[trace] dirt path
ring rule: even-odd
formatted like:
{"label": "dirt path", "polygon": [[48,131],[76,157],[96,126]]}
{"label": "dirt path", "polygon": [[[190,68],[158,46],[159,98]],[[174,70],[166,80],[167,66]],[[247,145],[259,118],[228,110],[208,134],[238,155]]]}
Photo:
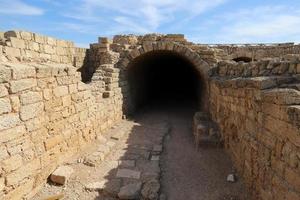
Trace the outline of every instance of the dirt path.
{"label": "dirt path", "polygon": [[226,180],[227,175],[232,172],[232,164],[229,158],[225,153],[224,149],[213,147],[202,147],[197,152],[194,143],[192,133],[192,117],[193,111],[179,108],[175,110],[169,110],[168,114],[168,118],[172,126],[170,137],[166,139],[164,148],[165,150],[162,157],[162,168],[163,173],[162,180],[162,192],[166,193],[169,200],[182,200],[186,199],[191,200],[203,200],[240,199],[238,200],[246,199],[244,188],[240,180],[234,183],[228,183]]}
{"label": "dirt path", "polygon": [[102,142],[96,145],[93,151],[88,152],[80,159],[66,164],[73,168],[74,172],[65,186],[60,186],[49,183],[45,185],[42,189],[33,199],[39,200],[52,195],[63,194],[66,199],[81,199],[114,200],[123,195],[123,197],[130,196],[136,199],[159,199],[159,193],[163,194],[160,199],[165,200],[164,195],[170,200],[222,200],[233,200],[237,199],[242,200],[243,188],[241,181],[234,183],[227,183],[226,178],[232,169],[232,164],[223,149],[215,148],[202,148],[197,152],[195,149],[191,132],[191,127],[192,111],[187,109],[173,108],[169,110],[155,109],[144,110],[132,120],[125,120],[121,122],[105,134]]}

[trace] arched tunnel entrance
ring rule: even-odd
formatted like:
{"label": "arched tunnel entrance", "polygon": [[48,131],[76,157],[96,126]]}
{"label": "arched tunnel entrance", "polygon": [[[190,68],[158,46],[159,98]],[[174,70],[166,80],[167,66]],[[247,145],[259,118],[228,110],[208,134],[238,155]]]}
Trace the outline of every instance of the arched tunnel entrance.
{"label": "arched tunnel entrance", "polygon": [[173,51],[162,50],[160,51],[154,51],[146,53],[138,57],[131,62],[128,67],[128,77],[130,88],[130,96],[135,110],[148,105],[155,106],[176,105],[193,107],[193,108],[197,109],[201,107],[203,91],[204,89],[204,83],[194,64],[185,57]]}

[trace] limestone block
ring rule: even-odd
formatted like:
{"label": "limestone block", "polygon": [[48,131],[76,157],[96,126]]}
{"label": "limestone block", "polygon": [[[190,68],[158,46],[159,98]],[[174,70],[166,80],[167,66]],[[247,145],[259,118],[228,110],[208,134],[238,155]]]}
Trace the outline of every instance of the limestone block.
{"label": "limestone block", "polygon": [[48,138],[45,142],[45,146],[46,150],[48,150],[52,148],[53,147],[54,147],[63,141],[63,139],[62,135],[58,135],[54,136],[50,138]]}
{"label": "limestone block", "polygon": [[142,196],[146,199],[155,200],[153,199],[158,199],[159,192],[160,186],[160,184],[158,180],[156,179],[151,179],[151,180],[146,182],[143,186],[143,188],[141,192]]}
{"label": "limestone block", "polygon": [[48,118],[42,115],[43,116],[26,121],[26,128],[28,131],[32,131],[42,128],[44,124],[48,121]]}
{"label": "limestone block", "polygon": [[8,67],[2,64],[0,64],[0,83],[5,82],[9,82],[7,81],[11,80],[12,76],[11,75],[11,69]]}
{"label": "limestone block", "polygon": [[14,112],[19,112],[20,110],[20,103],[19,96],[17,95],[10,95],[10,99],[12,108]]}
{"label": "limestone block", "polygon": [[[5,85],[6,84],[0,84],[0,97],[3,97],[8,95],[8,91]],[[0,72],[1,74],[1,70]]]}
{"label": "limestone block", "polygon": [[8,129],[13,127],[17,126],[20,122],[19,114],[15,113],[10,113],[12,114],[5,114],[0,116],[0,130]]}
{"label": "limestone block", "polygon": [[21,155],[17,154],[18,155],[15,155],[3,161],[2,162],[2,167],[4,170],[4,171],[8,173],[19,168],[23,163],[23,159]]}
{"label": "limestone block", "polygon": [[56,39],[51,37],[46,37],[47,39],[47,44],[51,45],[52,46],[56,46],[57,44]]}
{"label": "limestone block", "polygon": [[77,85],[78,91],[84,91],[90,88],[89,87],[87,84],[86,84],[82,82],[78,82],[78,87]]}
{"label": "limestone block", "polygon": [[60,46],[59,45],[56,49],[56,53],[59,55],[66,55],[67,54],[65,48]]}
{"label": "limestone block", "polygon": [[48,45],[44,45],[44,52],[47,54],[55,54],[56,52],[54,48],[52,47],[54,46]]}
{"label": "limestone block", "polygon": [[29,89],[33,87],[37,86],[37,81],[34,79],[20,79],[22,80],[11,81],[10,86],[10,91],[11,93],[15,93]]}
{"label": "limestone block", "polygon": [[119,53],[111,51],[107,51],[107,52],[102,53],[100,57],[100,61],[101,65],[104,64],[115,64],[119,61],[120,55]]}
{"label": "limestone block", "polygon": [[54,96],[59,97],[60,97],[64,96],[68,94],[68,86],[60,86],[55,88],[54,87],[53,92]]}
{"label": "limestone block", "polygon": [[20,109],[20,116],[21,120],[25,121],[29,119],[31,119],[37,117],[42,114],[42,113],[44,110],[44,104],[41,102],[37,103],[36,103],[23,106]]}
{"label": "limestone block", "polygon": [[120,192],[120,189],[122,185],[120,184],[122,184],[121,179],[117,179],[116,178],[109,180],[106,184],[104,190],[105,193],[111,195],[109,196],[117,197],[119,192]]}
{"label": "limestone block", "polygon": [[73,168],[72,168],[68,166],[62,166],[58,167],[52,174],[51,173],[50,180],[53,182],[57,184],[64,185],[68,180],[74,171]]}
{"label": "limestone block", "polygon": [[25,50],[23,55],[25,58],[23,59],[27,59],[31,61],[30,59],[36,58],[35,55],[36,52],[29,50]]}
{"label": "limestone block", "polygon": [[118,162],[119,166],[123,168],[131,168],[135,167],[135,160],[121,160],[119,161]]}
{"label": "limestone block", "polygon": [[297,69],[296,69],[298,74],[300,74],[300,63],[297,64]]}
{"label": "limestone block", "polygon": [[1,146],[0,149],[0,160],[3,160],[9,157],[10,156],[7,151],[7,148],[5,146]]}
{"label": "limestone block", "polygon": [[138,48],[134,49],[129,53],[129,56],[133,59],[137,57],[141,54]]}
{"label": "limestone block", "polygon": [[72,102],[71,100],[71,96],[69,95],[62,97],[63,106],[66,107],[66,106],[70,106]]}
{"label": "limestone block", "polygon": [[19,126],[5,130],[1,132],[0,143],[5,143],[21,137],[22,136],[26,133],[26,130],[24,126],[22,125],[23,126]]}
{"label": "limestone block", "polygon": [[[3,177],[1,178],[0,179],[0,191],[4,191],[3,190],[5,186],[5,178]],[[1,196],[0,195],[0,197],[1,197]]]}
{"label": "limestone block", "polygon": [[121,199],[139,199],[140,194],[141,190],[142,183],[140,182],[136,183],[133,183],[126,185],[122,187],[121,188],[119,194],[118,192],[118,197]]}
{"label": "limestone block", "polygon": [[162,152],[163,148],[163,146],[161,145],[154,145],[153,150],[153,154],[156,155],[160,154]]}
{"label": "limestone block", "polygon": [[29,91],[31,92],[24,93],[20,95],[21,104],[23,105],[35,103],[41,101],[42,101],[43,97],[42,99],[42,94],[39,92],[35,92]]}
{"label": "limestone block", "polygon": [[141,172],[139,171],[127,169],[118,169],[116,177],[117,176],[119,178],[127,178],[140,179]]}
{"label": "limestone block", "polygon": [[69,85],[73,83],[73,77],[67,76],[64,76],[60,77],[56,77],[56,78],[58,85]]}
{"label": "limestone block", "polygon": [[26,41],[25,44],[26,44],[26,48],[30,50],[38,52],[40,50],[39,43],[32,41]]}
{"label": "limestone block", "polygon": [[98,43],[105,44],[113,42],[109,39],[110,38],[105,37],[98,37]]}
{"label": "limestone block", "polygon": [[100,182],[95,182],[89,183],[85,185],[85,189],[89,191],[100,191],[107,186],[105,185],[107,181],[102,181]]}
{"label": "limestone block", "polygon": [[143,48],[145,52],[153,51],[153,47],[152,42],[143,42]]}
{"label": "limestone block", "polygon": [[20,32],[16,31],[8,31],[4,33],[4,37],[7,38],[12,37],[21,38]]}
{"label": "limestone block", "polygon": [[131,35],[117,35],[113,37],[113,43],[124,44],[134,45],[137,44],[138,40],[137,36]]}
{"label": "limestone block", "polygon": [[46,100],[50,100],[51,99],[53,94],[52,95],[52,90],[50,89],[44,89],[43,92],[43,98]]}
{"label": "limestone block", "polygon": [[27,41],[33,40],[33,33],[24,31],[20,31],[21,38],[25,40],[29,40]]}
{"label": "limestone block", "polygon": [[21,185],[17,187],[13,190],[7,194],[5,195],[5,199],[13,200],[17,200],[21,199],[27,194],[30,192],[32,192],[32,189],[35,183],[35,181],[32,177],[31,179],[28,179],[21,184]]}
{"label": "limestone block", "polygon": [[47,39],[46,37],[35,33],[33,34],[34,40],[34,41],[40,44],[45,44]]}
{"label": "limestone block", "polygon": [[36,72],[34,67],[18,63],[6,63],[5,65],[11,68],[12,70],[12,78],[16,80],[19,79],[27,78],[31,78],[36,76]]}
{"label": "limestone block", "polygon": [[[15,171],[7,175],[6,179],[7,181],[7,185],[10,186],[15,186],[19,183],[24,179],[31,176],[35,173],[36,173],[39,168],[40,170],[41,164],[40,166],[40,161],[39,159],[35,159],[27,164],[22,166]],[[25,172],[27,173],[24,173]]]}
{"label": "limestone block", "polygon": [[12,110],[9,98],[0,98],[0,114],[7,113],[11,112]]}
{"label": "limestone block", "polygon": [[70,95],[71,94],[78,92],[77,85],[78,84],[72,84],[68,86],[69,88]]}
{"label": "limestone block", "polygon": [[34,66],[36,69],[36,76],[39,78],[50,77],[52,75],[52,71],[51,67],[50,67],[43,65],[34,65]]}
{"label": "limestone block", "polygon": [[59,63],[60,61],[60,57],[58,55],[54,54],[52,54],[51,57],[51,61],[54,62]]}
{"label": "limestone block", "polygon": [[13,38],[10,38],[11,43],[12,47],[16,48],[25,49],[26,48],[25,41],[24,40],[12,37]]}

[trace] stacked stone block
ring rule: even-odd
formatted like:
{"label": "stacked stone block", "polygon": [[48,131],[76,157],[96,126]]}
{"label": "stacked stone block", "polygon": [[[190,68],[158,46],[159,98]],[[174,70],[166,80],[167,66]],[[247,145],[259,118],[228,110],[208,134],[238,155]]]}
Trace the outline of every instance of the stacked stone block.
{"label": "stacked stone block", "polygon": [[300,46],[299,44],[289,43],[283,43],[279,44],[247,44],[233,45],[235,44],[229,45],[209,45],[215,48],[224,50],[224,51],[228,57],[228,59],[232,59],[241,57],[245,57],[249,58],[253,60],[259,60],[267,58],[282,58],[286,55],[291,54],[300,54]]}
{"label": "stacked stone block", "polygon": [[[282,65],[275,65],[271,64],[268,76],[260,77],[256,77],[260,72],[251,67],[242,68],[243,70],[252,72],[248,78],[236,78],[235,75],[240,76],[243,72],[236,74],[232,72],[230,67],[221,70],[220,76],[213,77],[210,86],[210,112],[213,119],[219,125],[226,148],[231,156],[239,172],[242,176],[248,187],[253,199],[300,199],[300,158],[296,156],[300,153],[299,132],[299,109],[300,95],[299,89],[290,86],[299,84],[299,79],[297,79],[297,72],[293,71],[294,77],[289,71],[283,70],[278,70],[273,74],[275,67],[282,68]],[[288,63],[288,65],[294,69],[295,63]]]}
{"label": "stacked stone block", "polygon": [[1,151],[0,158],[1,167],[0,174],[1,187],[0,194],[1,199],[19,199],[22,197],[30,197],[35,194],[42,184],[44,184],[51,172],[68,158],[77,153],[89,143],[97,139],[101,132],[112,126],[115,121],[121,119],[122,115],[121,109],[114,98],[100,103],[96,102],[89,85],[82,83],[80,75],[73,66],[60,64],[37,64],[33,63],[29,64],[3,63],[0,66],[0,86],[1,90],[0,99],[0,147]]}
{"label": "stacked stone block", "polygon": [[53,38],[52,37],[44,36],[34,33],[23,31],[8,31],[1,35],[0,49],[1,51],[0,55],[1,61],[24,62],[46,62],[61,63],[73,65],[79,68],[84,64],[84,59],[86,56],[86,49],[82,48],[75,48],[73,42],[66,41]]}

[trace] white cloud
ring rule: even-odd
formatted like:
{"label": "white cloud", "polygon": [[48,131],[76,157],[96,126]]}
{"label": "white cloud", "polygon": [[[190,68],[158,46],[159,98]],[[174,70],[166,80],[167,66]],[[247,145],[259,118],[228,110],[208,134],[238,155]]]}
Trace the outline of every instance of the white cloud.
{"label": "white cloud", "polygon": [[219,36],[215,36],[222,41],[227,42],[237,42],[241,43],[250,42],[288,42],[292,40],[296,40],[300,41],[300,12],[291,7],[279,6],[268,6],[264,7],[258,7],[254,9],[246,10],[240,10],[234,14],[222,15],[223,22],[222,20],[223,27],[216,33]]}
{"label": "white cloud", "polygon": [[0,13],[3,14],[23,15],[42,15],[44,12],[44,10],[40,8],[33,6],[30,5],[25,3],[20,0],[9,0],[11,1],[0,0]]}
{"label": "white cloud", "polygon": [[[147,32],[156,32],[163,24],[174,22],[174,24],[181,21],[188,20],[213,8],[229,0],[125,0],[77,0],[72,7],[74,8],[63,15],[78,20],[82,20],[91,23],[97,23],[98,20],[110,21],[116,24],[110,24],[110,27],[114,27],[118,30],[114,32],[121,31],[119,26],[123,27],[122,33],[123,32],[133,31],[142,33]],[[181,19],[177,19],[179,15]]]}

